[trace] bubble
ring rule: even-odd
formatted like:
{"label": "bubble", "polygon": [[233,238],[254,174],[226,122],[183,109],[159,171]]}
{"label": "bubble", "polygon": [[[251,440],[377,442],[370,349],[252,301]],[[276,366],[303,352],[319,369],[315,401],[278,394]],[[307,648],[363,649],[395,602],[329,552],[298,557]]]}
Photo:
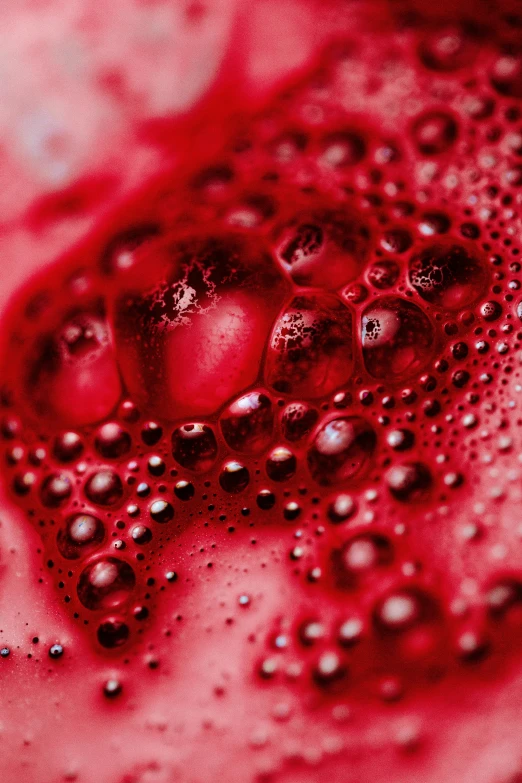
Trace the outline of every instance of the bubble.
{"label": "bubble", "polygon": [[107,417],[118,403],[121,393],[121,383],[108,326],[103,317],[85,313],[69,318],[54,334],[43,339],[37,346],[31,362],[27,382],[27,391],[39,414],[53,417],[71,426],[81,426],[93,423]]}
{"label": "bubble", "polygon": [[424,415],[429,417],[433,417],[439,414],[441,410],[440,402],[436,399],[427,399],[422,403],[422,408]]}
{"label": "bubble", "polygon": [[289,441],[294,442],[301,440],[312,431],[319,418],[319,414],[317,410],[304,402],[294,402],[289,404],[284,408],[281,419],[281,424],[283,436]]}
{"label": "bubble", "polygon": [[147,468],[149,473],[153,476],[158,477],[164,474],[166,469],[166,465],[164,461],[157,455],[153,455],[148,459],[147,464]]}
{"label": "bubble", "polygon": [[386,231],[383,235],[380,243],[382,248],[388,252],[392,253],[401,254],[410,248],[412,243],[412,238],[410,233],[408,230],[401,228],[394,228]]}
{"label": "bubble", "polygon": [[222,405],[256,382],[267,336],[286,296],[287,284],[259,242],[244,235],[231,235],[224,237],[192,238],[164,248],[144,274],[128,281],[128,290],[122,290],[112,310],[119,363],[127,388],[143,412],[170,420],[213,415]]}
{"label": "bubble", "polygon": [[241,453],[258,453],[264,450],[271,442],[274,421],[272,403],[267,394],[259,391],[254,391],[246,394],[231,403],[222,414],[220,420],[221,431],[228,446],[235,451]]}
{"label": "bubble", "polygon": [[123,400],[118,407],[118,414],[121,419],[129,423],[138,421],[140,417],[140,413],[135,404],[130,400]]}
{"label": "bubble", "polygon": [[297,466],[297,461],[295,456],[291,450],[284,446],[280,446],[273,449],[268,456],[266,463],[266,470],[269,477],[274,481],[280,482],[288,480],[295,474]]}
{"label": "bubble", "polygon": [[376,436],[372,428],[364,419],[357,417],[342,417],[332,419],[322,426],[316,434],[307,455],[308,466],[312,477],[320,484],[324,486],[350,480],[361,474],[367,467],[376,445]]}
{"label": "bubble", "polygon": [[297,395],[306,399],[327,395],[348,381],[351,376],[353,364],[353,337],[351,312],[332,296],[297,296],[276,321],[270,339],[265,367],[267,383],[278,392]]}
{"label": "bubble", "polygon": [[522,165],[512,165],[505,173],[505,179],[508,185],[514,187],[518,187],[522,185]]}
{"label": "bubble", "polygon": [[494,64],[491,73],[491,82],[496,91],[503,96],[514,98],[522,98],[522,56],[518,55],[514,56],[510,55],[500,57]]}
{"label": "bubble", "polygon": [[279,668],[278,661],[274,658],[267,658],[262,661],[259,668],[259,672],[260,676],[264,679],[270,679],[274,677],[277,673]]}
{"label": "bubble", "polygon": [[108,507],[118,504],[123,497],[123,485],[120,476],[113,470],[108,468],[98,470],[89,477],[85,486],[85,495],[91,502],[99,506]]}
{"label": "bubble", "polygon": [[460,227],[460,232],[463,237],[470,239],[478,239],[480,236],[480,230],[479,226],[474,223],[470,222],[463,222]]}
{"label": "bubble", "polygon": [[272,142],[271,147],[274,157],[281,163],[288,163],[292,161],[301,153],[305,150],[308,140],[306,135],[301,132],[293,132],[289,131],[279,136]]}
{"label": "bubble", "polygon": [[412,448],[415,440],[414,433],[410,430],[401,428],[399,429],[391,430],[387,435],[386,439],[389,446],[396,451],[404,451]]}
{"label": "bubble", "polygon": [[6,460],[9,465],[15,465],[20,463],[23,459],[25,455],[25,450],[20,446],[15,446],[6,452]]}
{"label": "bubble", "polygon": [[333,168],[341,168],[354,165],[360,162],[366,154],[366,146],[363,138],[355,132],[349,131],[339,131],[328,135],[322,140],[323,151],[321,157],[321,161],[326,165]]}
{"label": "bubble", "polygon": [[21,435],[22,427],[20,420],[13,417],[3,418],[1,425],[1,432],[4,439],[10,440],[20,436]]}
{"label": "bubble", "polygon": [[141,498],[146,497],[149,495],[151,490],[149,485],[145,482],[140,482],[137,487],[136,491],[137,495]]}
{"label": "bubble", "polygon": [[399,274],[399,267],[395,262],[389,261],[381,261],[370,266],[367,272],[368,283],[378,290],[384,290],[393,287],[397,281]]}
{"label": "bubble", "polygon": [[101,520],[91,514],[79,513],[69,517],[66,522],[65,527],[58,532],[57,537],[57,545],[60,552],[65,559],[77,559],[89,553],[103,543],[105,536],[105,529]]}
{"label": "bubble", "polygon": [[493,300],[491,300],[483,303],[480,308],[480,312],[482,316],[485,321],[489,322],[497,320],[502,314],[502,309],[501,304]]}
{"label": "bubble", "polygon": [[348,520],[356,514],[357,510],[357,504],[351,495],[344,493],[339,493],[330,503],[328,507],[328,516],[331,522],[338,524]]}
{"label": "bubble", "polygon": [[194,497],[195,491],[194,486],[192,483],[185,480],[181,480],[176,483],[174,488],[174,492],[177,498],[184,501],[187,501]]}
{"label": "bubble", "polygon": [[107,245],[101,257],[101,270],[108,275],[113,275],[128,270],[136,264],[144,247],[152,240],[158,237],[160,233],[160,227],[152,222],[128,228],[114,236]]}
{"label": "bubble", "polygon": [[108,679],[104,685],[103,690],[104,695],[108,698],[115,698],[120,695],[123,689],[122,684],[118,680],[114,679]]}
{"label": "bubble", "polygon": [[448,151],[454,143],[458,134],[458,127],[454,118],[450,115],[441,111],[426,112],[416,119],[412,127],[412,133],[414,142],[420,152],[424,155],[428,156],[441,154]]}
{"label": "bubble", "polygon": [[66,463],[74,461],[82,454],[84,447],[83,442],[79,434],[71,431],[63,432],[55,438],[53,445],[53,454],[58,461]]}
{"label": "bubble", "polygon": [[302,509],[296,501],[290,501],[285,504],[283,511],[283,515],[286,520],[291,521],[295,520],[301,515]]}
{"label": "bubble", "polygon": [[476,663],[481,661],[490,653],[491,649],[490,645],[487,639],[483,638],[472,631],[465,631],[458,637],[456,646],[459,659],[463,662],[468,663]]}
{"label": "bubble", "polygon": [[343,680],[347,674],[347,667],[336,652],[329,651],[325,651],[320,656],[313,670],[313,677],[317,684],[323,687],[329,687]]}
{"label": "bubble", "polygon": [[234,180],[234,172],[230,165],[226,163],[218,163],[210,166],[202,170],[193,178],[192,183],[193,187],[199,190],[205,191],[205,195],[212,197],[221,196],[226,192],[227,186]]}
{"label": "bubble", "polygon": [[248,469],[239,462],[232,460],[224,464],[219,476],[219,482],[222,489],[226,492],[235,494],[241,492],[247,487],[250,480],[250,475]]}
{"label": "bubble", "polygon": [[452,489],[456,489],[462,485],[464,481],[464,478],[462,474],[457,472],[450,472],[446,473],[443,480],[445,485],[446,486]]}
{"label": "bubble", "polygon": [[428,33],[421,42],[419,48],[419,57],[423,64],[431,70],[447,73],[458,70],[470,64],[474,58],[477,48],[470,36],[457,27],[448,27]]}
{"label": "bubble", "polygon": [[463,388],[467,384],[470,379],[470,374],[466,371],[462,370],[458,370],[453,374],[452,379],[452,383],[458,388]]}
{"label": "bubble", "polygon": [[134,543],[141,546],[149,543],[152,539],[152,531],[145,525],[140,524],[133,527],[130,532],[131,537]]}
{"label": "bubble", "polygon": [[348,408],[352,404],[353,400],[351,392],[346,391],[341,391],[336,393],[333,397],[332,401],[335,408],[340,410]]}
{"label": "bubble", "polygon": [[450,229],[451,223],[448,217],[444,213],[430,212],[424,214],[418,225],[418,228],[421,235],[428,237],[447,233]]}
{"label": "bubble", "polygon": [[[486,594],[486,602],[490,615],[496,619],[503,619],[512,610],[516,608],[520,610],[522,607],[522,582],[513,578],[504,578],[499,580],[490,587]],[[519,610],[518,615],[522,614]]]}
{"label": "bubble", "polygon": [[97,639],[101,646],[107,649],[113,649],[122,646],[128,639],[130,634],[128,625],[119,618],[108,618],[99,624],[97,631]]}
{"label": "bubble", "polygon": [[374,622],[378,630],[387,634],[397,634],[406,632],[419,625],[433,620],[437,614],[437,608],[432,598],[422,590],[415,588],[402,588],[389,593],[377,603],[374,612]]}
{"label": "bubble", "polygon": [[374,154],[375,161],[380,165],[384,165],[396,162],[401,159],[401,154],[397,146],[389,142],[385,142],[382,146],[378,147]]}
{"label": "bubble", "polygon": [[392,545],[388,538],[380,534],[374,533],[361,533],[348,540],[339,551],[334,553],[333,563],[336,581],[339,586],[347,588],[358,587],[364,579],[376,574],[377,570],[392,563],[394,554]]}
{"label": "bubble", "polygon": [[339,644],[343,647],[350,648],[360,642],[363,634],[364,627],[362,620],[356,616],[352,616],[343,621],[339,627],[337,639]]}
{"label": "bubble", "polygon": [[205,472],[211,468],[217,456],[217,444],[213,429],[208,425],[200,423],[189,423],[181,426],[174,430],[172,437],[173,458],[182,466],[196,472]]}
{"label": "bubble", "polygon": [[258,494],[256,500],[258,507],[263,510],[267,510],[271,509],[275,505],[276,499],[274,493],[267,489],[262,489]]}
{"label": "bubble", "polygon": [[43,481],[40,492],[40,497],[43,505],[50,508],[56,508],[64,504],[70,497],[72,493],[72,483],[70,478],[67,474],[57,473],[49,476]]}
{"label": "bubble", "polygon": [[79,578],[77,589],[78,598],[84,607],[91,610],[105,610],[115,608],[127,601],[136,584],[135,574],[131,566],[124,561],[111,557],[107,557],[89,564],[82,572]]}
{"label": "bubble", "polygon": [[342,297],[345,302],[349,304],[359,304],[366,300],[369,294],[368,289],[360,283],[354,283],[347,286],[342,292]]}
{"label": "bubble", "polygon": [[174,516],[174,508],[169,502],[160,499],[153,502],[150,507],[149,512],[152,519],[156,522],[163,524],[172,520]]}
{"label": "bubble", "polygon": [[308,620],[300,624],[298,631],[298,636],[301,643],[305,646],[312,646],[317,642],[322,640],[326,635],[326,630],[324,626],[320,621],[314,620]]}
{"label": "bubble", "polygon": [[275,233],[275,255],[283,270],[287,272],[296,285],[335,290],[350,282],[360,274],[367,254],[369,235],[368,229],[354,213],[323,210],[298,213],[291,222],[279,227]]}
{"label": "bubble", "polygon": [[495,102],[488,96],[474,95],[470,95],[463,101],[463,107],[469,117],[475,120],[480,120],[485,119],[491,116],[495,108]]}
{"label": "bubble", "polygon": [[254,229],[273,216],[277,210],[277,204],[273,199],[265,194],[256,193],[244,196],[239,204],[231,209],[226,216],[226,221],[229,225],[236,226],[247,229]]}
{"label": "bubble", "polygon": [[364,363],[368,372],[375,378],[385,378],[389,381],[403,379],[420,370],[432,357],[432,352],[435,340],[433,328],[428,318],[418,306],[401,298],[389,296],[374,300],[365,310],[362,317],[362,347]]}
{"label": "bubble", "polygon": [[458,310],[471,304],[480,296],[486,286],[486,275],[482,264],[463,247],[459,245],[435,245],[426,249],[411,259],[409,269],[410,282],[413,287],[422,298],[431,303],[449,310]]}
{"label": "bubble", "polygon": [[158,423],[153,421],[148,421],[143,427],[141,433],[141,438],[145,445],[152,446],[156,444],[161,440],[163,433],[162,427]]}
{"label": "bubble", "polygon": [[27,471],[14,477],[12,484],[13,489],[16,494],[20,496],[24,496],[28,494],[37,481],[37,477],[35,473],[31,471]]}
{"label": "bubble", "polygon": [[95,445],[96,449],[100,455],[108,459],[115,459],[120,457],[127,453],[131,447],[131,438],[128,432],[115,422],[108,422],[101,426],[98,430],[95,437]]}
{"label": "bubble", "polygon": [[413,502],[422,499],[425,495],[431,484],[431,476],[430,472],[426,466],[419,462],[410,462],[400,465],[396,465],[389,470],[386,477],[386,482],[389,490],[396,499],[402,502]]}

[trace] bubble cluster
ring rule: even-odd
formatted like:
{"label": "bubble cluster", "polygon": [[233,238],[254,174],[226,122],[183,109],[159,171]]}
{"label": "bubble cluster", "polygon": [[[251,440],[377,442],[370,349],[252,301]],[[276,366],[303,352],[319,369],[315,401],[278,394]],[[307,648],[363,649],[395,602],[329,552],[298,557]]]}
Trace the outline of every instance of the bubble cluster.
{"label": "bubble cluster", "polygon": [[[126,216],[58,264],[51,280],[42,275],[23,291],[8,324],[10,358],[3,361],[0,434],[5,478],[16,500],[41,537],[45,561],[74,620],[82,623],[99,652],[128,655],[162,611],[161,593],[179,589],[181,605],[192,584],[211,591],[226,572],[227,589],[272,564],[284,582],[275,627],[250,632],[260,682],[304,682],[330,704],[348,692],[388,702],[475,665],[496,668],[495,652],[519,645],[522,585],[509,509],[519,504],[522,278],[520,251],[522,125],[519,54],[497,50],[474,80],[465,76],[480,55],[479,36],[458,25],[403,34],[397,46],[405,76],[359,96],[346,93],[349,55],[326,51],[321,68],[247,119],[242,137],[228,139],[214,161],[192,162],[180,173],[169,171],[156,190],[134,197]],[[395,105],[389,95],[402,84],[413,85],[393,123],[381,107]],[[245,590],[238,601],[241,620],[254,612],[254,591]],[[422,90],[407,75],[412,61],[423,75]],[[121,680],[107,681],[106,697],[121,694]],[[81,272],[89,275],[89,286],[69,286]],[[352,114],[352,106],[369,107],[366,121]],[[237,563],[222,553],[235,540]]]}

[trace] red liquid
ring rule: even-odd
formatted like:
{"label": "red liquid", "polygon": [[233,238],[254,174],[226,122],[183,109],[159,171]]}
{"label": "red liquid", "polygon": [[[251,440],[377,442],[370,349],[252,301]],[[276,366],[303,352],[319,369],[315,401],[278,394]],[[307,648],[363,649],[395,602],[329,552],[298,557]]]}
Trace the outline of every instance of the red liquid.
{"label": "red liquid", "polygon": [[[148,123],[143,131],[164,149],[164,170],[97,216],[85,237],[19,291],[3,319],[2,478],[21,525],[22,556],[42,605],[40,616],[16,597],[22,623],[27,610],[33,626],[1,636],[10,653],[0,663],[16,685],[5,765],[7,780],[149,781],[223,779],[230,781],[406,780],[516,781],[519,737],[509,713],[518,703],[522,592],[522,561],[519,553],[520,235],[522,120],[519,53],[520,19],[497,12],[480,23],[444,24],[382,6],[382,18],[366,20],[363,5],[353,17],[337,19],[300,74],[261,95],[230,80],[237,62],[228,63],[203,103],[179,123]],[[24,230],[44,237],[64,219],[64,194],[43,200],[27,214]],[[78,196],[82,211],[90,212],[89,188]],[[34,717],[29,723],[21,706],[27,693]],[[471,754],[469,731],[482,739]],[[41,723],[51,706],[56,722]],[[88,745],[102,748],[95,764]],[[494,756],[500,737],[506,752]]]}

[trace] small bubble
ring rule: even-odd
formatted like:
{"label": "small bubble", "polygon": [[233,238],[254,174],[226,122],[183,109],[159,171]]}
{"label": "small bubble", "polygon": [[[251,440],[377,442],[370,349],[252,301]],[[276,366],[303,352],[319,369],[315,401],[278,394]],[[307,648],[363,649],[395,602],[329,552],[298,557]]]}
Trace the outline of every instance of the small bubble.
{"label": "small bubble", "polygon": [[328,516],[331,521],[336,524],[346,521],[354,516],[357,511],[357,504],[351,495],[344,493],[339,493],[330,503],[328,507]]}
{"label": "small bubble", "polygon": [[219,481],[220,485],[224,491],[233,494],[241,492],[247,487],[250,480],[250,475],[248,469],[238,461],[232,460],[224,464],[219,476]]}
{"label": "small bubble", "polygon": [[129,637],[129,628],[127,624],[118,618],[108,618],[101,623],[97,630],[97,637],[100,645],[107,649],[111,649],[119,647],[126,643]]}
{"label": "small bubble", "polygon": [[51,508],[56,508],[64,504],[70,497],[72,493],[72,485],[71,480],[67,474],[58,473],[48,476],[44,481],[41,488],[40,493],[41,500],[44,506]]}
{"label": "small bubble", "polygon": [[307,457],[309,470],[316,481],[324,486],[354,478],[365,469],[376,445],[376,436],[369,424],[364,420],[358,417],[344,417],[330,420],[317,432]]}
{"label": "small bubble", "polygon": [[414,123],[412,129],[412,133],[415,144],[421,153],[427,156],[438,155],[448,151],[454,143],[458,134],[458,127],[454,118],[450,114],[440,111],[426,113],[417,118]]}
{"label": "small bubble", "polygon": [[412,462],[399,465],[397,465],[390,469],[386,478],[388,487],[392,495],[398,500],[404,502],[416,501],[422,498],[431,485],[431,475],[427,467],[419,462]]}
{"label": "small bubble", "polygon": [[256,499],[257,504],[260,509],[265,510],[269,510],[275,505],[276,499],[275,495],[269,489],[264,489],[259,492]]}
{"label": "small bubble", "polygon": [[155,522],[162,523],[166,523],[172,520],[174,516],[174,508],[170,503],[164,500],[156,500],[151,505],[149,511],[151,517]]}
{"label": "small bubble", "polygon": [[195,493],[194,485],[192,483],[185,480],[181,480],[176,483],[174,488],[174,492],[177,498],[184,501],[187,501],[193,498]]}
{"label": "small bubble", "polygon": [[103,688],[103,692],[106,697],[111,699],[116,697],[121,694],[122,690],[122,685],[119,680],[115,679],[110,679],[105,682]]}
{"label": "small bubble", "polygon": [[149,528],[144,525],[136,525],[131,529],[130,534],[133,541],[137,544],[141,546],[149,543],[152,539],[152,532]]}
{"label": "small bubble", "polygon": [[109,507],[118,504],[123,496],[123,485],[120,476],[114,471],[110,469],[100,469],[89,477],[85,486],[85,493],[88,499],[95,504],[104,507]]}
{"label": "small bubble", "polygon": [[286,481],[295,474],[297,466],[297,461],[295,456],[291,450],[284,446],[280,446],[275,448],[270,452],[266,461],[266,470],[269,477],[274,481],[281,482]]}
{"label": "small bubble", "polygon": [[116,459],[127,453],[131,447],[131,438],[128,432],[115,422],[108,422],[99,428],[95,437],[95,446],[99,454],[108,459]]}
{"label": "small bubble", "polygon": [[206,424],[194,423],[184,425],[176,429],[172,436],[173,457],[179,464],[188,469],[199,472],[207,471],[213,464],[217,455],[217,442],[212,428]]}
{"label": "small bubble", "polygon": [[55,438],[53,446],[53,454],[58,461],[66,463],[74,461],[82,454],[84,447],[80,434],[70,431],[63,433]]}

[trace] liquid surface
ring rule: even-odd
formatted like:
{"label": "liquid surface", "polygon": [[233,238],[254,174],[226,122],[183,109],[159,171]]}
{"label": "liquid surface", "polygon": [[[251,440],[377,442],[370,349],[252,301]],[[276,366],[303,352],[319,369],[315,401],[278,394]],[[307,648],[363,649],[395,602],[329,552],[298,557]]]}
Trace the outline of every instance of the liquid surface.
{"label": "liquid surface", "polygon": [[[41,769],[52,769],[50,780],[197,781],[227,774],[228,781],[301,781],[361,779],[478,780],[512,783],[520,772],[511,712],[518,704],[522,605],[519,506],[521,304],[522,104],[519,19],[506,11],[472,24],[467,18],[438,21],[384,6],[378,23],[364,4],[348,18],[335,7],[324,25],[324,44],[300,70],[261,95],[233,93],[227,67],[203,103],[178,123],[147,122],[141,130],[164,157],[163,170],[92,220],[92,229],[14,295],[3,319],[1,477],[20,527],[23,557],[44,610],[22,639],[2,630],[2,667],[25,695],[36,681],[35,719],[27,725],[21,696],[10,708],[8,779],[41,780]],[[44,238],[70,221],[60,193],[37,202],[25,217],[24,231]],[[76,733],[95,746],[101,725],[116,735],[100,774],[79,748]],[[460,725],[474,727],[482,748],[486,721],[489,744],[478,763]],[[64,769],[62,756],[40,754],[49,737],[71,756]],[[56,725],[38,725],[54,692]]]}

